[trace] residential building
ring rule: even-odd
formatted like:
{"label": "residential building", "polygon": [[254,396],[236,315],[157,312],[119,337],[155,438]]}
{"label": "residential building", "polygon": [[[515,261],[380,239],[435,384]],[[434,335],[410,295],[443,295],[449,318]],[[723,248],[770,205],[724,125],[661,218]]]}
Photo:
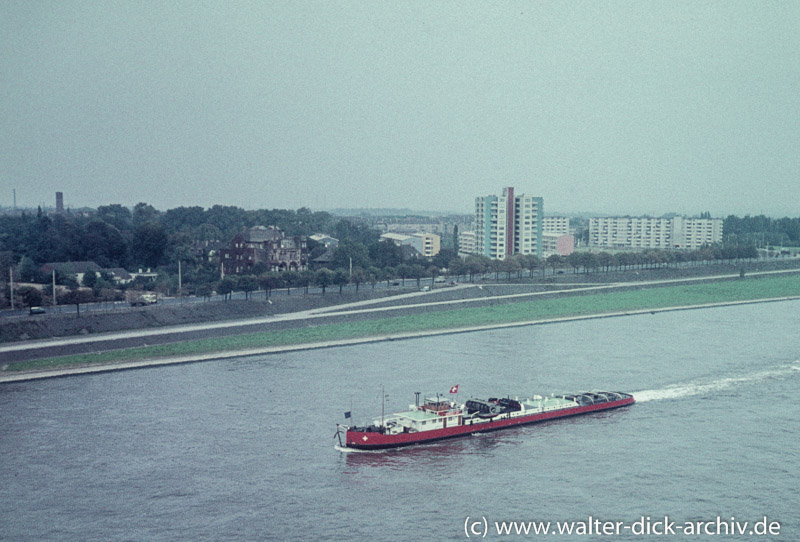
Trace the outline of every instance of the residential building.
{"label": "residential building", "polygon": [[501,196],[493,195],[475,198],[475,254],[481,254],[493,259],[504,259],[518,253],[523,254],[532,254],[542,257],[542,220],[543,198],[524,195],[515,195],[513,187],[506,187]]}
{"label": "residential building", "polygon": [[474,254],[476,249],[476,236],[475,231],[459,231],[458,248],[458,255],[461,257],[465,257]]}
{"label": "residential building", "polygon": [[575,244],[575,239],[573,235],[569,234],[561,234],[557,233],[543,232],[542,236],[543,256],[541,257],[546,258],[554,254],[558,254],[562,256],[568,256],[574,252]]}
{"label": "residential building", "polygon": [[438,254],[440,250],[440,236],[430,233],[421,232],[412,234],[386,233],[380,236],[382,240],[393,242],[399,246],[410,246],[417,250],[420,255],[427,258],[432,257]]}
{"label": "residential building", "polygon": [[548,233],[565,235],[570,233],[570,221],[569,217],[557,216],[548,216],[542,218],[542,231]]}
{"label": "residential building", "polygon": [[261,264],[269,271],[303,270],[307,269],[307,243],[304,236],[286,237],[285,233],[276,226],[257,226],[245,230],[235,236],[225,248],[220,249],[221,270],[223,275],[234,274],[252,274],[257,264]]}
{"label": "residential building", "polygon": [[312,235],[308,238],[322,245],[327,248],[336,248],[339,244],[339,240],[328,235],[321,233]]}
{"label": "residential building", "polygon": [[631,217],[613,217],[591,218],[589,226],[589,246],[616,248],[622,248],[695,249],[707,244],[722,242],[722,218],[691,218],[676,216],[671,218]]}

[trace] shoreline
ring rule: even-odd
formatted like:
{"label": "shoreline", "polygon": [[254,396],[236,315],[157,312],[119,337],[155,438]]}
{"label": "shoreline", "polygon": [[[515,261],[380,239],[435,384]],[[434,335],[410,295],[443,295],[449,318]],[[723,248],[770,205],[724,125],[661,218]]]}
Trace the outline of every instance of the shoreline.
{"label": "shoreline", "polygon": [[103,363],[36,371],[22,371],[0,375],[0,384],[90,374],[217,360],[256,355],[261,355],[346,346],[378,342],[419,338],[433,336],[475,332],[507,328],[570,322],[575,321],[628,316],[751,304],[800,300],[800,296],[784,296],[771,298],[725,301],[692,305],[679,305],[667,307],[639,309],[539,319],[443,329],[425,330],[316,342],[253,348],[224,352],[155,358],[115,363]]}

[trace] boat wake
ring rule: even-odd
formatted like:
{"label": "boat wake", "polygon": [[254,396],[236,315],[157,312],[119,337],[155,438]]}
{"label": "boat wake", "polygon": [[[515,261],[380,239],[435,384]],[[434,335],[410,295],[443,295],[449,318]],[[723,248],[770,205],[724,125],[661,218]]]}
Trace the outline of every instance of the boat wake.
{"label": "boat wake", "polygon": [[380,453],[384,453],[388,450],[381,449],[375,450],[368,450],[345,447],[338,445],[334,445],[334,449],[340,452],[345,453],[366,453],[371,454]]}
{"label": "boat wake", "polygon": [[743,384],[756,382],[772,378],[787,376],[800,371],[800,365],[796,363],[772,369],[764,370],[740,376],[717,379],[709,382],[695,382],[687,384],[679,384],[659,389],[645,390],[632,393],[638,403],[657,400],[672,399],[690,396],[705,395],[734,387]]}

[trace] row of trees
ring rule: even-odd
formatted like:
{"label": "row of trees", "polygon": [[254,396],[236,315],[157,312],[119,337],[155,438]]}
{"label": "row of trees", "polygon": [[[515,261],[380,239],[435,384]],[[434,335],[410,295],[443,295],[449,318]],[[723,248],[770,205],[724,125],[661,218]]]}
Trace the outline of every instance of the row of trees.
{"label": "row of trees", "polygon": [[[566,268],[586,272],[727,259],[755,257],[755,237],[784,244],[800,244],[800,219],[772,219],[765,217],[728,217],[725,222],[726,243],[718,247],[709,247],[696,251],[655,251],[613,254],[579,252],[565,259],[555,256],[544,261],[532,256],[517,256],[500,262],[474,255],[462,261],[452,247],[445,248],[430,261],[407,260],[401,247],[379,240],[379,232],[359,222],[338,219],[327,213],[304,209],[247,211],[237,207],[215,206],[209,209],[198,207],[181,207],[161,212],[144,202],[129,209],[120,205],[100,206],[94,214],[65,214],[48,216],[41,213],[30,213],[19,216],[0,216],[0,269],[14,268],[16,281],[48,283],[52,278],[41,273],[42,263],[61,261],[93,261],[105,268],[127,268],[149,267],[158,273],[153,281],[131,285],[170,295],[183,294],[209,295],[214,291],[227,294],[235,290],[251,291],[316,286],[326,289],[351,282],[357,287],[382,281],[431,279],[445,270],[450,275],[465,276],[472,280],[479,275],[492,272],[496,278]],[[218,247],[244,228],[259,225],[277,225],[289,235],[307,235],[323,231],[339,239],[340,244],[326,268],[300,273],[272,274],[263,266],[256,269],[253,277],[230,277],[220,280],[219,264],[204,247]],[[106,272],[85,275],[84,285],[91,288],[91,295],[98,299],[114,299],[122,295]],[[78,285],[69,275],[57,275],[56,282],[75,291]],[[325,252],[325,248],[310,242],[310,261]],[[181,265],[180,290],[178,274],[179,261]],[[5,295],[6,307],[9,293],[6,283]]]}
{"label": "row of trees", "polygon": [[48,262],[93,261],[103,268],[115,268],[159,267],[182,260],[191,261],[203,259],[203,252],[197,247],[228,241],[243,228],[258,225],[277,225],[289,235],[309,235],[321,231],[337,231],[337,220],[328,213],[311,211],[307,209],[249,211],[236,207],[218,205],[206,210],[200,207],[181,207],[162,212],[145,203],[139,203],[132,210],[117,204],[99,207],[94,214],[58,214],[52,215],[25,213],[19,216],[0,216],[0,263],[19,262],[21,258],[28,257],[38,265]]}
{"label": "row of trees", "polygon": [[[364,283],[374,287],[381,281],[405,286],[407,280],[415,281],[418,288],[425,279],[434,285],[436,278],[442,275],[459,280],[465,279],[471,281],[489,274],[497,280],[501,278],[521,277],[526,271],[530,277],[537,273],[544,275],[549,268],[555,274],[560,270],[571,268],[575,273],[606,272],[617,270],[656,268],[681,265],[687,263],[698,265],[720,260],[737,261],[759,257],[757,249],[753,245],[741,246],[719,245],[688,251],[649,250],[642,252],[607,253],[576,252],[566,257],[554,254],[543,260],[534,255],[517,255],[504,260],[492,260],[484,256],[473,255],[461,260],[446,248],[440,255],[429,262],[403,263],[396,266],[339,268],[273,273],[265,272],[258,275],[215,277],[182,291],[209,298],[214,293],[229,297],[235,292],[244,292],[247,298],[253,291],[262,290],[269,296],[273,290],[285,288],[290,295],[291,290],[301,288],[307,293],[310,286],[320,287],[323,295],[330,286],[338,287],[341,294],[344,286],[351,284],[358,290]],[[114,286],[111,277],[104,272],[97,274],[89,271],[84,277],[84,285],[91,289],[78,289],[73,284],[68,291],[59,295],[60,303],[77,305],[94,301],[107,301],[124,299],[124,293]],[[142,280],[130,287],[138,289],[145,287],[166,294],[177,291],[176,278],[161,270],[154,281],[147,283]],[[48,304],[51,300],[39,288],[24,286],[16,291],[15,299],[29,307]],[[5,291],[0,296],[0,304],[7,305],[10,285],[6,284]],[[437,260],[447,266],[435,265]]]}
{"label": "row of trees", "polygon": [[328,286],[338,286],[340,293],[345,285],[352,284],[357,290],[363,284],[369,284],[374,288],[377,283],[384,281],[388,284],[395,281],[404,286],[406,280],[416,281],[418,288],[423,280],[430,280],[433,286],[436,278],[442,275],[459,280],[465,279],[471,281],[491,273],[498,281],[502,275],[509,280],[513,275],[519,278],[526,272],[530,276],[551,269],[553,273],[566,268],[572,268],[574,272],[607,272],[617,270],[657,268],[675,266],[687,263],[697,265],[720,261],[738,261],[758,258],[758,252],[753,245],[745,246],[711,246],[692,251],[651,250],[643,252],[627,252],[616,254],[604,252],[576,252],[568,256],[552,255],[545,259],[541,259],[534,255],[517,255],[504,260],[493,260],[483,256],[474,255],[463,259],[457,257],[449,259],[448,267],[440,267],[430,262],[423,264],[415,263],[381,268],[373,266],[366,268],[354,267],[352,273],[342,267],[332,270],[325,268],[315,271],[268,273],[257,276],[228,276],[217,283],[217,293],[227,295],[235,291],[244,291],[247,296],[255,290],[265,290],[268,296],[274,290],[285,288],[289,294],[292,288],[304,288],[307,293],[309,286],[319,286],[324,294]]}

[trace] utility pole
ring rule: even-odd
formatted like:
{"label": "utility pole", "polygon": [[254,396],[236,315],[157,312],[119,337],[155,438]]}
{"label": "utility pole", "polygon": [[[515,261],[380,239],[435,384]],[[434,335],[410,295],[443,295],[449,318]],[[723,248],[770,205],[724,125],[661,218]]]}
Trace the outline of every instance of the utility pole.
{"label": "utility pole", "polygon": [[178,263],[178,294],[180,295],[182,287],[182,283],[181,264],[181,260],[179,260]]}
{"label": "utility pole", "polygon": [[13,272],[13,267],[10,267],[10,295],[11,309],[13,312],[14,308],[14,293]]}
{"label": "utility pole", "polygon": [[53,304],[54,308],[57,304],[56,291],[56,286],[55,267],[52,271],[52,288],[53,300]]}

